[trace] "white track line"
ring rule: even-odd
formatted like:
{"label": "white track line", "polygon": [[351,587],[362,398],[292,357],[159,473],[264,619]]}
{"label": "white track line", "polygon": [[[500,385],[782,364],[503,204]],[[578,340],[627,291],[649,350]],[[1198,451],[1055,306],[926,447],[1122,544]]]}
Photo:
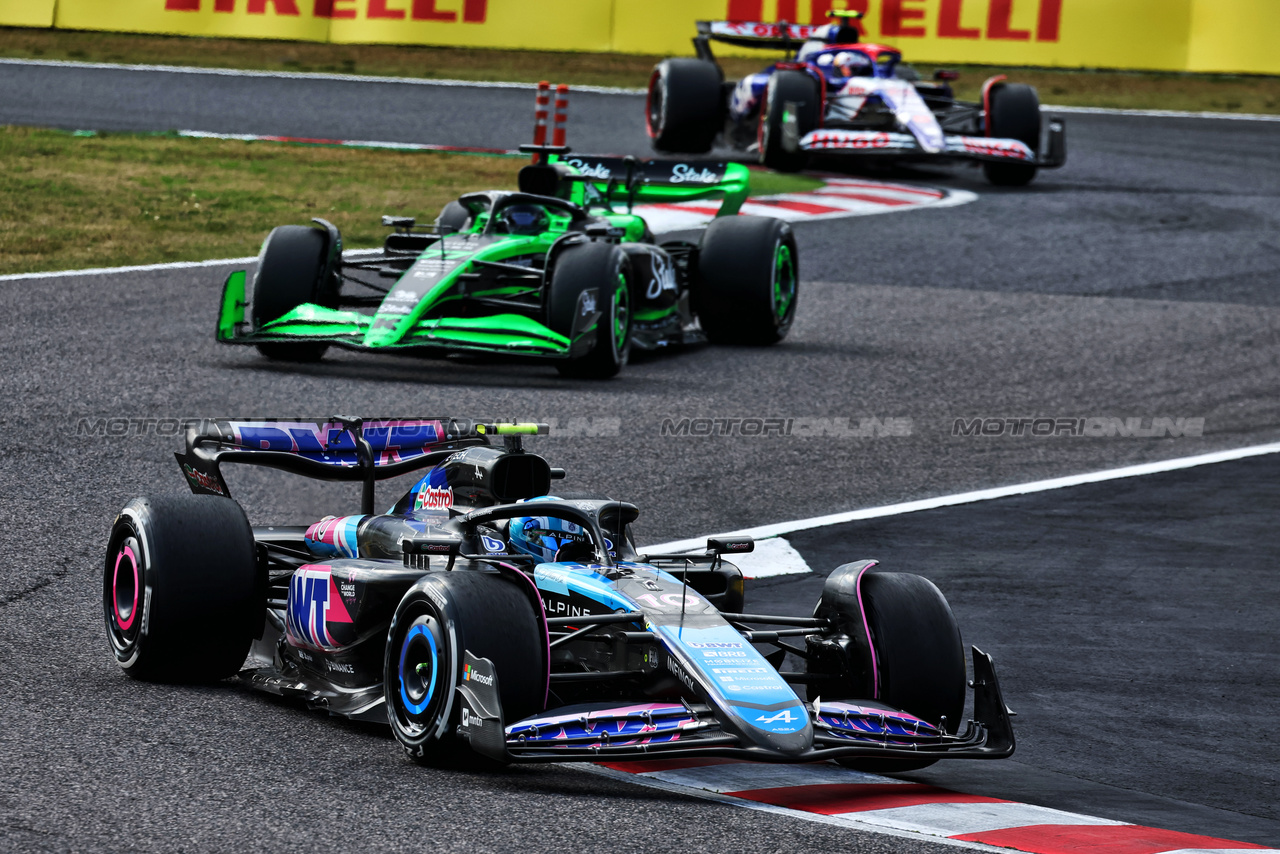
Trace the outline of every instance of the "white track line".
{"label": "white track line", "polygon": [[[831,526],[853,521],[884,517],[1065,488],[1081,485],[1155,474],[1259,456],[1280,453],[1280,443],[1268,444],[1063,477],[857,510],[742,529],[708,536],[732,537],[747,536],[762,539],[815,528]],[[646,546],[644,552],[675,552],[705,548],[707,536]]]}
{"label": "white track line", "polygon": [[[536,84],[505,81],[471,81],[467,80],[411,78],[317,72],[296,72],[161,65],[44,60],[16,58],[0,58],[0,64],[186,74],[308,80],[320,80],[472,88],[529,90],[536,88]],[[1219,119],[1274,122],[1280,121],[1280,115],[1103,108],[1043,104],[1041,109],[1071,113],[1149,117]],[[648,90],[642,88],[575,85],[571,89],[580,92],[627,95],[646,95]]]}
{"label": "white track line", "polygon": [[[99,268],[0,275],[0,282],[115,274],[213,267],[228,265],[241,265],[255,263],[258,259],[256,255],[237,258],[216,259],[194,262],[177,262],[105,268]],[[344,257],[359,257],[379,253],[380,249],[345,250]]]}
{"label": "white track line", "polygon": [[[321,80],[347,82],[491,89],[536,90],[538,84],[503,81],[475,81],[446,79],[412,78],[315,72],[297,72],[157,65],[0,58],[0,65],[26,65],[48,67],[202,75],[299,80]],[[647,93],[647,89],[582,85],[574,85],[572,91],[605,94],[638,95]]]}
{"label": "white track line", "polygon": [[1213,119],[1242,120],[1249,121],[1280,122],[1280,115],[1262,114],[1228,113],[1224,112],[1155,110],[1108,108],[1041,104],[1041,109],[1045,111],[1084,114],[1111,115],[1144,117]]}

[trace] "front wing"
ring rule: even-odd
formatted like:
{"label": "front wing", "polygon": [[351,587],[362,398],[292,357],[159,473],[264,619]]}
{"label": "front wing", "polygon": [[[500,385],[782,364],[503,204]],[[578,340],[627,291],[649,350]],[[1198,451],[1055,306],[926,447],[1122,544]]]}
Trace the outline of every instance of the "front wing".
{"label": "front wing", "polygon": [[236,270],[225,282],[216,336],[220,343],[244,345],[302,343],[322,343],[357,350],[396,350],[431,348],[448,351],[471,351],[556,359],[578,357],[590,347],[601,316],[599,311],[579,311],[570,337],[557,333],[538,321],[520,314],[507,313],[478,317],[436,317],[420,320],[392,341],[374,345],[367,343],[379,319],[355,310],[334,309],[306,303],[257,330],[251,330],[245,320],[245,272]]}
{"label": "front wing", "polygon": [[849,153],[864,155],[916,155],[954,159],[965,159],[990,162],[1023,163],[1043,168],[1057,168],[1065,163],[1066,155],[1064,126],[1060,119],[1054,118],[1050,120],[1047,150],[1042,157],[1020,140],[989,137],[961,135],[946,135],[944,151],[934,153],[926,151],[911,133],[831,128],[811,131],[798,140],[797,146],[800,150],[822,154]]}
{"label": "front wing", "polygon": [[645,703],[581,712],[551,712],[508,725],[503,722],[495,672],[491,662],[467,654],[467,663],[494,677],[491,686],[475,680],[457,688],[462,706],[462,734],[477,752],[502,761],[541,762],[649,759],[672,755],[733,758],[778,762],[806,762],[840,758],[1007,758],[1016,749],[1009,711],[1005,706],[991,657],[973,647],[974,719],[955,737],[914,716],[873,703],[816,700],[807,706],[815,734],[812,746],[802,753],[782,753],[742,745],[736,735],[721,728],[712,706],[686,703]]}

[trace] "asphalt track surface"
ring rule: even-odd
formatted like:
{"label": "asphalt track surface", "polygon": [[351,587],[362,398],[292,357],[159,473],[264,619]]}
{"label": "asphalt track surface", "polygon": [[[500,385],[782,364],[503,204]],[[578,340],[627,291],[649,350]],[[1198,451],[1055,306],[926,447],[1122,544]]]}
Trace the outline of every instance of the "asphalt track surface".
{"label": "asphalt track surface", "polygon": [[[178,417],[214,414],[433,414],[587,420],[600,435],[539,438],[536,448],[571,472],[566,486],[601,490],[639,504],[641,540],[667,539],[1280,440],[1280,171],[1274,168],[1280,124],[1072,115],[1069,165],[1019,192],[990,189],[970,170],[892,170],[886,177],[979,192],[970,206],[798,225],[804,290],[792,336],[772,350],[709,348],[637,361],[612,383],[565,382],[543,365],[473,360],[430,361],[341,353],[306,369],[267,363],[250,350],[216,347],[211,334],[223,268],[0,282],[0,306],[12,333],[0,339],[5,441],[0,449],[0,542],[12,557],[0,583],[0,749],[9,762],[0,785],[0,847],[21,850],[351,848],[504,848],[940,851],[938,844],[880,837],[683,798],[563,768],[519,768],[495,775],[423,770],[407,764],[384,732],[342,723],[226,685],[194,689],[135,685],[116,672],[103,645],[98,593],[101,553],[113,513],[134,493],[179,491],[174,436],[93,437],[76,430],[80,417]],[[967,639],[995,655],[1021,742],[1013,761],[932,768],[918,777],[969,791],[1228,839],[1280,846],[1274,713],[1280,670],[1275,655],[1276,462],[1271,458],[806,533],[790,539],[818,572],[864,555],[935,578],[950,598]],[[74,71],[0,65],[0,122],[120,130],[190,129],[509,147],[526,139],[527,92]],[[953,436],[956,418],[1204,418],[1200,437]],[[910,419],[907,435],[662,437],[662,421],[683,418]],[[350,490],[243,472],[230,481],[255,522],[306,520],[351,507]],[[575,96],[570,141],[582,150],[643,153],[638,97]],[[812,604],[817,578],[795,577],[759,583],[753,604],[803,610]]]}

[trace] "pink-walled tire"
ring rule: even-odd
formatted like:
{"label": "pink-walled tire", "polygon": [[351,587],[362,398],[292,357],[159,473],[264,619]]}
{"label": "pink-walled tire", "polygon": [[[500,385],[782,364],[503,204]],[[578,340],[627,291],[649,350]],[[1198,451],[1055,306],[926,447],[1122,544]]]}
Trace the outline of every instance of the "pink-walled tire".
{"label": "pink-walled tire", "polygon": [[129,677],[163,682],[210,682],[234,675],[244,662],[252,639],[258,632],[264,602],[259,592],[253,532],[240,506],[226,497],[188,495],[134,498],[121,512],[112,527],[103,572],[103,609],[109,645],[116,662]]}

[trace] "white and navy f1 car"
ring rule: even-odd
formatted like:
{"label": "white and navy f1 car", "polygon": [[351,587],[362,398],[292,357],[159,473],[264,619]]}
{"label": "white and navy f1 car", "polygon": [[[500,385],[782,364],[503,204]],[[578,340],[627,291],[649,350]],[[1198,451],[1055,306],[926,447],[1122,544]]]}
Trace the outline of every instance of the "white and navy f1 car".
{"label": "white and navy f1 car", "polygon": [[[694,43],[698,58],[667,59],[656,66],[650,80],[646,124],[655,150],[698,154],[709,151],[721,135],[726,145],[756,153],[763,164],[786,172],[802,169],[811,155],[850,154],[929,160],[966,160],[981,163],[988,179],[998,185],[1026,185],[1040,168],[1062,167],[1067,157],[1063,119],[1051,116],[1044,134],[1036,89],[995,76],[983,83],[981,103],[956,101],[949,81],[957,77],[954,71],[937,71],[933,81],[922,81],[894,47],[860,42],[856,12],[830,12],[837,22],[820,26],[722,21],[700,21]],[[727,82],[710,48],[712,39],[732,45],[786,50],[787,58],[735,83]]]}
{"label": "white and navy f1 car", "polygon": [[[552,490],[564,473],[521,445],[540,425],[431,419],[369,421],[337,417],[325,420],[209,420],[192,424],[177,458],[194,495],[134,499],[120,512],[109,537],[103,577],[105,624],[112,654],[128,676],[159,681],[207,681],[228,678],[350,718],[387,722],[409,755],[421,762],[476,754],[503,762],[621,759],[677,755],[724,756],[779,761],[837,760],[855,767],[909,771],[948,757],[999,758],[1012,754],[1015,740],[990,657],[973,648],[973,719],[962,725],[966,699],[966,662],[955,618],[938,588],[919,576],[878,571],[873,560],[848,563],[832,571],[811,618],[745,614],[742,573],[725,557],[754,549],[750,538],[710,539],[704,554],[638,554],[629,527],[639,512],[633,504]],[[309,477],[362,483],[361,512],[292,527],[252,527],[229,493],[219,465],[232,462],[266,466]],[[385,513],[374,512],[375,481],[425,469],[424,475]],[[803,664],[797,671],[781,669],[788,653]]]}

